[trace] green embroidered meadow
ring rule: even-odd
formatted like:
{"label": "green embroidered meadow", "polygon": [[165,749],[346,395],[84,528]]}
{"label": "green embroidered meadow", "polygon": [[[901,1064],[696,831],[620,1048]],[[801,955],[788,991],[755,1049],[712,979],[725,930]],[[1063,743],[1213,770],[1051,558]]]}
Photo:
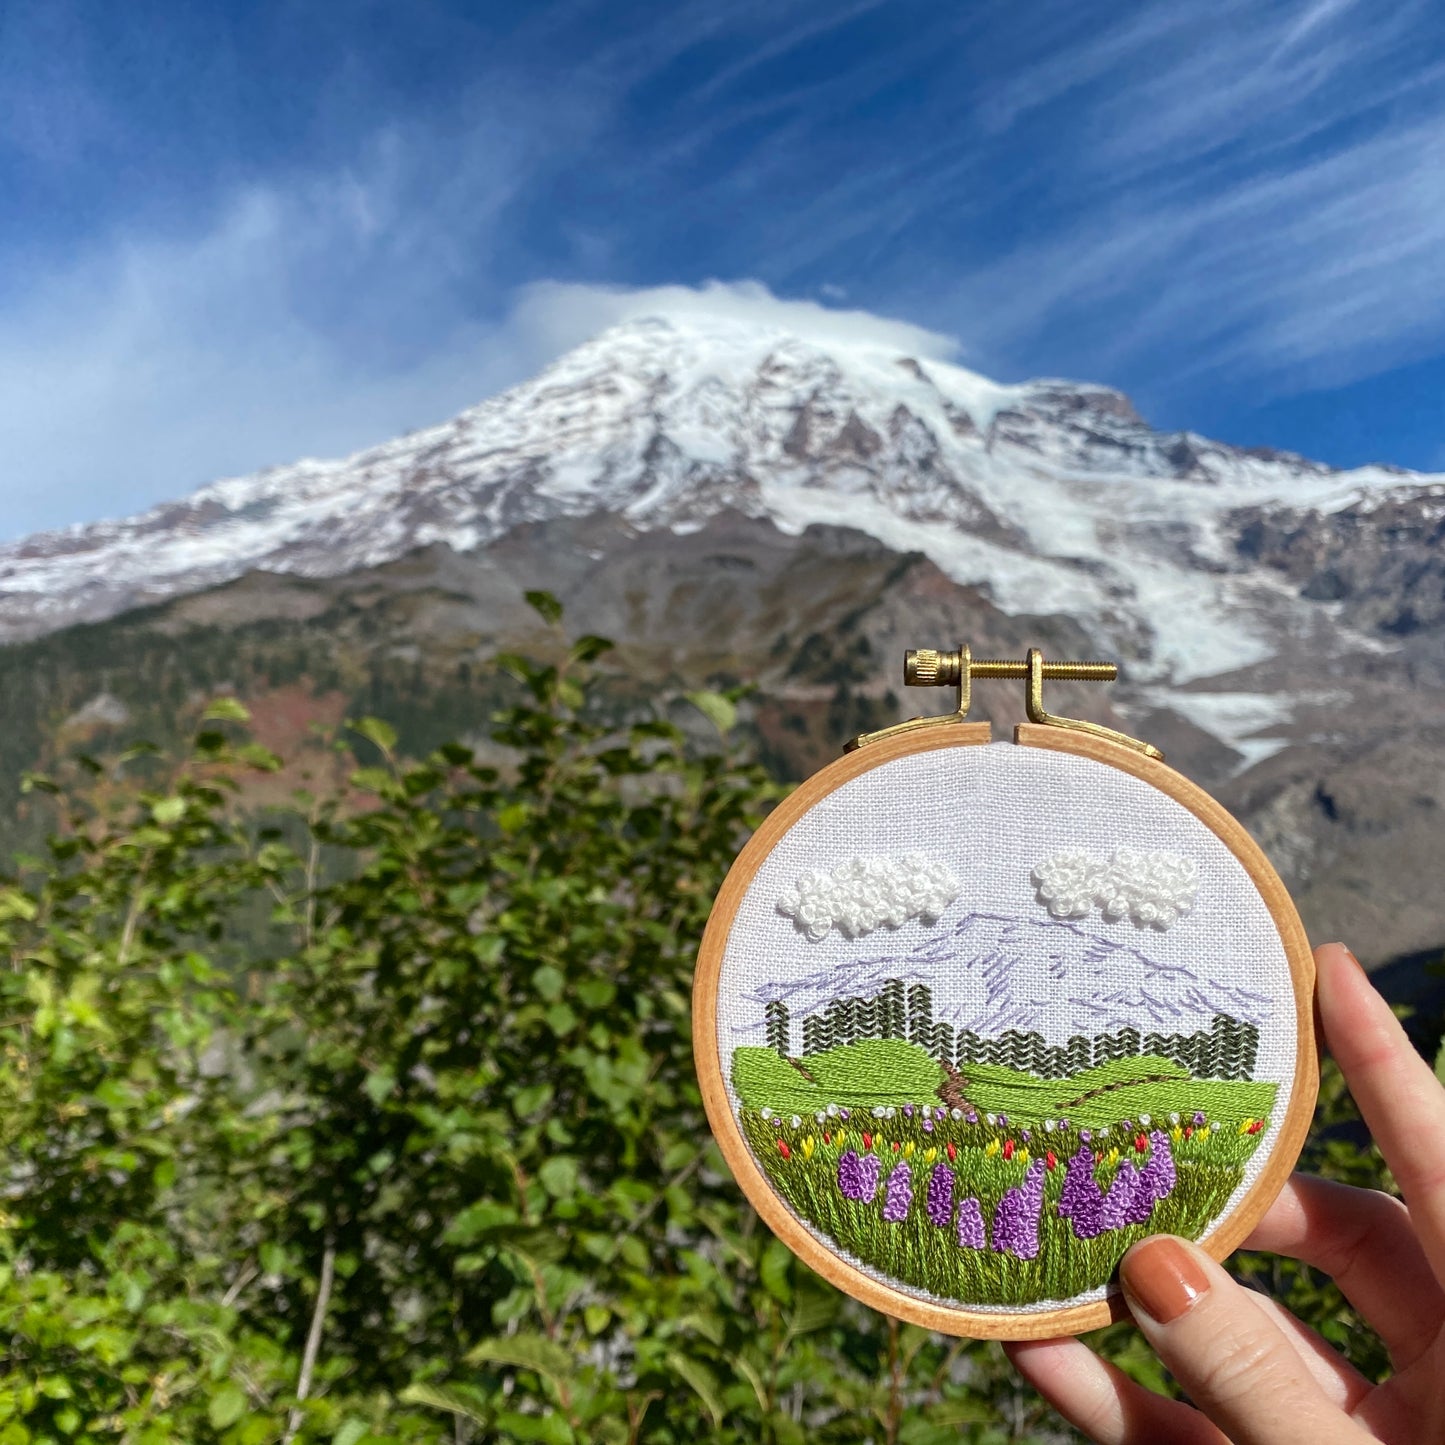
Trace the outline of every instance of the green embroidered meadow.
{"label": "green embroidered meadow", "polygon": [[801,1066],[770,1049],[739,1047],[733,1054],[732,1075],[744,1135],[774,1188],[799,1215],[857,1259],[903,1283],[964,1304],[1019,1305],[1068,1300],[1106,1283],[1127,1247],[1150,1232],[1199,1237],[1215,1220],[1242,1179],[1245,1165],[1267,1130],[1278,1086],[1268,1083],[1194,1078],[1178,1064],[1156,1055],[1119,1059],[1063,1078],[1045,1079],[996,1065],[970,1064],[966,1076],[943,1067],[916,1044],[875,1039],[807,1055]]}

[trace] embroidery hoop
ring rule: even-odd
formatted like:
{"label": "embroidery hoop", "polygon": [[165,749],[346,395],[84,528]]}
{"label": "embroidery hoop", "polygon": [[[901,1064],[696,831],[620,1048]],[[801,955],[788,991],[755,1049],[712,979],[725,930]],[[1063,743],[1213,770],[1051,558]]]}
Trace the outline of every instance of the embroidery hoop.
{"label": "embroidery hoop", "polygon": [[[895,759],[993,742],[990,723],[966,723],[970,675],[1028,676],[1030,722],[1015,726],[1012,744],[1083,757],[1139,779],[1186,809],[1233,855],[1255,887],[1279,936],[1289,970],[1296,1040],[1293,1078],[1287,1109],[1275,1128],[1268,1158],[1235,1206],[1218,1215],[1198,1242],[1214,1259],[1223,1260],[1245,1239],[1279,1193],[1294,1166],[1310,1125],[1319,1085],[1313,1026],[1314,963],[1298,912],[1273,867],[1242,825],[1205,791],[1165,764],[1157,750],[1096,725],[1044,713],[1039,686],[1047,674],[1109,680],[1115,670],[1108,664],[1045,664],[1035,649],[1026,664],[973,664],[964,646],[957,671],[932,665],[940,654],[910,654],[906,680],[917,685],[958,684],[960,706],[952,715],[919,719],[853,741],[847,752],[805,781],[771,813],[739,855],[718,893],[701,945],[694,981],[694,1052],[703,1100],[715,1139],[738,1184],[770,1229],[815,1272],[858,1300],[891,1315],[946,1334],[976,1338],[1027,1339],[1081,1333],[1128,1316],[1117,1290],[1101,1300],[1018,1312],[957,1306],[921,1298],[874,1276],[825,1245],[801,1222],[764,1174],[742,1132],[728,1090],[718,1032],[719,983],[729,938],[749,886],[782,838],[816,806],[846,784]],[[1067,673],[1068,666],[1095,670]]]}

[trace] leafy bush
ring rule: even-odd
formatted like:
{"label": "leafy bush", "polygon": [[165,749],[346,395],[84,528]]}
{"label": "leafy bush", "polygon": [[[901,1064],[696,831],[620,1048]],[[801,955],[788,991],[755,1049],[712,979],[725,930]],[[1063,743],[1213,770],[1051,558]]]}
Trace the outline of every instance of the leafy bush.
{"label": "leafy bush", "polygon": [[[304,797],[262,829],[248,816],[237,780],[279,761],[245,741],[241,709],[223,702],[204,721],[189,762],[168,784],[105,812],[55,788],[62,826],[49,851],[0,888],[0,1445],[47,1441],[220,1442],[697,1441],[979,1441],[1067,1438],[1067,1431],[1011,1376],[995,1346],[943,1339],[865,1310],[814,1278],[757,1222],[711,1145],[690,1060],[688,995],[694,952],[714,893],[738,846],[776,794],[762,773],[723,747],[701,752],[663,718],[614,732],[588,719],[586,687],[601,641],[584,637],[554,664],[506,657],[520,700],[494,722],[495,762],[455,745],[406,763],[384,722],[356,725],[376,761],[356,771],[347,797]],[[1276,1263],[1271,1285],[1373,1368],[1379,1361],[1331,1285]],[[1164,1383],[1128,1328],[1112,1329],[1100,1343],[1142,1379]],[[1379,1165],[1357,1149],[1323,1146],[1328,1167],[1375,1181]],[[734,699],[705,696],[698,706],[726,726]]]}

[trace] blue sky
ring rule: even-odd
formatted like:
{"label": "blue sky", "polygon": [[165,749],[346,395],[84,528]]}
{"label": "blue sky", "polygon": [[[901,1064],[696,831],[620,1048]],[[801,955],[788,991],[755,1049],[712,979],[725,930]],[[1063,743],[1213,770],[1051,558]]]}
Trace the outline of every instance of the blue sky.
{"label": "blue sky", "polygon": [[658,3],[242,3],[15,0],[0,17],[0,536],[132,510],[222,475],[357,447],[441,418],[528,374],[609,316],[648,305],[651,288],[725,283],[713,298],[757,307],[760,294],[870,311],[956,337],[960,361],[1001,379],[1062,374],[1121,386],[1154,424],[1298,450],[1344,466],[1374,460],[1445,469],[1445,8],[1429,0],[1151,0],[1147,3],[717,0]]}

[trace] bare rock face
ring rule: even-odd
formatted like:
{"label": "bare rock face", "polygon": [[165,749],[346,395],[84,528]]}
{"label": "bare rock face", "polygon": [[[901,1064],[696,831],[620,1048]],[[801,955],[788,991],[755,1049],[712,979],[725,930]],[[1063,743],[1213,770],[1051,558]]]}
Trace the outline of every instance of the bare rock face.
{"label": "bare rock face", "polygon": [[1445,485],[1395,488],[1359,499],[1335,511],[1325,512],[1279,506],[1242,508],[1230,516],[1240,557],[1276,570],[1306,599],[1340,605],[1340,612],[1359,628],[1390,637],[1407,638],[1445,624]]}
{"label": "bare rock face", "polygon": [[[1390,954],[1445,941],[1427,898],[1444,834],[1437,791],[1445,683],[1445,481],[1379,466],[1343,473],[1290,454],[1153,431],[1118,391],[1055,379],[1007,386],[935,359],[705,318],[650,318],[613,328],[527,382],[438,426],[337,461],[307,461],[217,483],[146,513],[0,545],[0,642],[16,643],[118,618],[126,638],[235,636],[248,657],[328,631],[361,677],[373,658],[408,658],[422,684],[536,630],[519,594],[540,584],[558,592],[584,628],[618,638],[618,695],[754,677],[762,684],[749,721],[770,762],[789,774],[812,768],[848,735],[937,703],[903,696],[896,673],[903,648],[968,641],[979,651],[1112,656],[1125,668],[1115,689],[1059,688],[1053,705],[1162,742],[1174,764],[1220,794],[1257,831],[1318,931],[1354,931],[1360,952]],[[72,714],[103,693],[139,719],[145,700],[125,693],[110,669],[57,686]],[[1019,716],[1016,688],[980,686],[976,706],[1004,726]]]}

